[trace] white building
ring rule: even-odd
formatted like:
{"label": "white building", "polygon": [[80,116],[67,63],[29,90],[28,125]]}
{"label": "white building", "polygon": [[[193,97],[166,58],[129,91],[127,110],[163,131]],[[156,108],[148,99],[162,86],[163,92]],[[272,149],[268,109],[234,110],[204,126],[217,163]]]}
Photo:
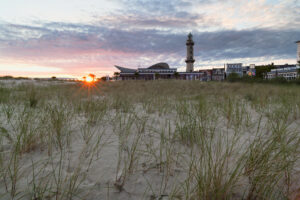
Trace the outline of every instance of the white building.
{"label": "white building", "polygon": [[212,71],[212,75],[211,80],[216,81],[223,81],[225,78],[224,73],[225,69],[223,68],[213,68]]}
{"label": "white building", "polygon": [[288,80],[293,80],[299,77],[298,70],[299,72],[300,66],[292,66],[294,67],[289,67],[276,69],[272,69],[271,71],[267,73],[266,78],[270,80],[271,79],[279,77],[282,77]]}
{"label": "white building", "polygon": [[233,73],[238,74],[241,78],[243,75],[243,67],[242,65],[244,64],[240,63],[234,63],[230,64],[228,63],[224,65],[226,77],[227,77],[231,74]]}

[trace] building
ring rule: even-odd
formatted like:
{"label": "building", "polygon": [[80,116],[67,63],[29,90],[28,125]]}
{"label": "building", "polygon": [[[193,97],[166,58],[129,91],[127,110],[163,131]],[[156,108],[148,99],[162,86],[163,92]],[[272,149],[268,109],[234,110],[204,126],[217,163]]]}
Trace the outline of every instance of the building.
{"label": "building", "polygon": [[122,80],[148,80],[163,79],[167,79],[176,78],[177,76],[177,69],[175,68],[170,68],[168,64],[166,63],[158,63],[146,68],[131,69],[118,66],[114,66],[121,71],[120,72],[119,78]]}
{"label": "building", "polygon": [[[206,69],[204,70],[194,71],[194,46],[193,35],[189,32],[186,42],[186,48],[187,50],[185,62],[186,62],[186,68],[185,72],[177,72],[177,68],[170,68],[168,64],[163,62],[162,63],[158,63],[147,68],[132,69],[118,66],[114,66],[120,71],[120,73],[116,72],[118,79],[125,80],[140,80],[171,79],[175,78],[176,79],[192,80],[209,81],[211,80],[216,81],[221,81],[225,79],[231,74],[236,74],[240,77],[247,76],[256,76],[255,64],[250,64],[249,66],[245,66],[241,63],[230,63],[224,64],[224,68],[213,68],[210,70]],[[297,78],[300,65],[300,41],[297,41],[297,60],[299,67],[296,67],[296,65],[275,65],[272,63],[272,68],[275,67],[271,71],[264,75],[265,78],[270,79],[277,77],[283,77],[289,80]]]}
{"label": "building", "polygon": [[277,69],[289,68],[297,66],[294,64],[285,64],[283,65],[273,65],[274,68]]}
{"label": "building", "polygon": [[168,64],[166,63],[158,63],[156,64],[151,66],[147,68],[143,68],[133,69],[117,66],[115,66],[116,68],[120,70],[119,76],[119,80],[147,80],[166,79],[174,79],[189,80],[193,80],[210,81],[211,79],[211,70],[203,70],[192,72],[177,72],[177,68],[170,68]]}
{"label": "building", "polygon": [[209,81],[210,79],[210,75],[205,72],[201,71],[197,71],[199,72],[178,72],[178,76],[179,75],[177,79],[186,80],[192,80]]}
{"label": "building", "polygon": [[206,69],[202,70],[199,70],[200,75],[199,78],[200,81],[211,81],[212,79],[212,70]]}
{"label": "building", "polygon": [[243,76],[247,76],[247,75],[250,70],[250,66],[244,66],[242,67],[243,75]]}
{"label": "building", "polygon": [[193,72],[194,70],[194,62],[195,62],[193,50],[194,43],[192,34],[190,33],[189,32],[188,38],[186,42],[187,52],[187,56],[185,61],[186,63],[186,72]]}
{"label": "building", "polygon": [[212,71],[212,76],[211,80],[214,81],[223,81],[225,78],[225,68],[213,68]]}
{"label": "building", "polygon": [[212,78],[212,70],[206,70],[194,71],[194,63],[195,61],[193,51],[194,42],[193,41],[192,34],[190,33],[186,42],[187,49],[186,64],[186,72],[177,72],[177,68],[170,68],[168,64],[163,62],[155,64],[147,68],[132,69],[118,66],[114,66],[120,71],[118,79],[123,80],[145,80],[168,79],[174,79],[193,80],[210,81]]}
{"label": "building", "polygon": [[280,77],[282,77],[288,80],[293,80],[298,78],[299,76],[299,75],[298,71],[300,70],[300,66],[293,65],[289,65],[289,67],[279,68],[273,69],[269,72],[266,74],[265,78],[269,80]]}
{"label": "building", "polygon": [[248,66],[244,66],[242,67],[243,71],[243,76],[255,76],[256,74],[255,64],[251,64]]}
{"label": "building", "polygon": [[256,73],[255,64],[250,64],[250,68],[248,72],[247,73],[248,76],[256,76]]}
{"label": "building", "polygon": [[228,64],[228,63],[224,65],[225,70],[225,74],[227,78],[230,74],[234,73],[241,77],[243,76],[243,68],[242,63],[238,63]]}
{"label": "building", "polygon": [[297,62],[299,63],[297,67],[297,65],[291,65],[287,64],[283,65],[274,65],[274,69],[270,69],[272,70],[269,72],[264,76],[265,78],[270,80],[275,78],[282,77],[288,80],[293,80],[299,78],[300,66],[300,41],[298,41],[296,42],[297,46]]}

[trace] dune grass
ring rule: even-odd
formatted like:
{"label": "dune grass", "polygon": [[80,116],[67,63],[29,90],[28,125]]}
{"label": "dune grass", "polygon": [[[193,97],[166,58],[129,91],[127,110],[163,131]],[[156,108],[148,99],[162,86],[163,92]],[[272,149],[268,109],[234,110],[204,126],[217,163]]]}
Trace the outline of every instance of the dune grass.
{"label": "dune grass", "polygon": [[36,82],[10,85],[0,83],[0,199],[118,199],[258,199],[294,199],[299,193],[300,171],[300,88],[295,85],[285,85],[203,82],[193,81],[159,80],[150,81],[99,82],[92,87],[79,83],[69,84],[61,82],[57,84],[52,83],[40,84]]}

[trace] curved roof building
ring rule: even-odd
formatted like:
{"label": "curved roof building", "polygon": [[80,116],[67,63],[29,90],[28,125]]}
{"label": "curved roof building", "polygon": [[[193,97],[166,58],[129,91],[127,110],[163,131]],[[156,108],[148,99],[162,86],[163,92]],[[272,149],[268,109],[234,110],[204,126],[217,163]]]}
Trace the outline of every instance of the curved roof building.
{"label": "curved roof building", "polygon": [[143,68],[133,69],[117,66],[115,65],[116,68],[120,70],[120,77],[124,80],[136,79],[153,80],[159,77],[160,78],[165,78],[170,79],[168,78],[173,78],[174,74],[177,72],[177,68],[170,68],[168,64],[163,62],[159,62],[161,63],[157,63],[147,68]]}
{"label": "curved roof building", "polygon": [[133,69],[122,67],[115,65],[116,68],[120,70],[121,73],[127,73],[144,72],[151,72],[158,71],[163,73],[164,72],[178,71],[177,70],[176,68],[170,68],[168,64],[163,62],[160,63],[157,63],[147,68],[143,68]]}
{"label": "curved roof building", "polygon": [[169,65],[166,63],[165,63],[161,62],[163,63],[158,63],[153,65],[147,68],[150,69],[170,69]]}
{"label": "curved roof building", "polygon": [[138,70],[127,68],[126,68],[115,65],[116,68],[120,70],[121,73],[134,73]]}

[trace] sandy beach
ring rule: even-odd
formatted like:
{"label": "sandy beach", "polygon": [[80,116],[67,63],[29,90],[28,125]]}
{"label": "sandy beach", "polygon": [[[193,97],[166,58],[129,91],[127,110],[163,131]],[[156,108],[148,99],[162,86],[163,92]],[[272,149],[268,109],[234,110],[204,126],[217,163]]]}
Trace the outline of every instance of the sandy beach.
{"label": "sandy beach", "polygon": [[138,200],[195,199],[299,199],[300,171],[299,151],[300,147],[300,87],[262,84],[226,83],[166,80],[164,81],[145,81],[103,82],[87,85],[78,82],[70,83],[57,83],[49,81],[0,82],[0,199],[85,199],[89,200],[104,199],[134,199]]}

